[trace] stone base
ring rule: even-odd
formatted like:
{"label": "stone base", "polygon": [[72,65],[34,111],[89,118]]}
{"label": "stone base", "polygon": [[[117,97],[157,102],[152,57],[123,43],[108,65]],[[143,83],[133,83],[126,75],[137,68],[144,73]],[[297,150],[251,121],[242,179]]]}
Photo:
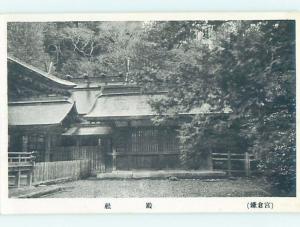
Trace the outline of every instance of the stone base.
{"label": "stone base", "polygon": [[148,170],[134,170],[132,171],[113,171],[109,173],[97,173],[97,179],[170,179],[174,179],[175,181],[176,178],[183,179],[198,179],[217,178],[221,178],[226,177],[226,172],[222,171],[215,171],[205,170],[201,171],[191,170],[190,171],[186,170],[158,170],[154,171]]}

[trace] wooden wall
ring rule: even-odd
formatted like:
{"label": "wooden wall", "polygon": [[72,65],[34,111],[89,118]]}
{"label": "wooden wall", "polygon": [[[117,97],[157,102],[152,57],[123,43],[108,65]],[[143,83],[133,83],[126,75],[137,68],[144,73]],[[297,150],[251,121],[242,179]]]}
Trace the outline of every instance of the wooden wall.
{"label": "wooden wall", "polygon": [[95,171],[104,172],[105,170],[105,159],[102,147],[100,146],[60,146],[58,147],[54,147],[52,151],[51,152],[51,161],[60,161],[81,160],[91,160],[91,166],[92,172]]}
{"label": "wooden wall", "polygon": [[141,169],[176,169],[180,168],[179,154],[179,143],[175,128],[151,127],[127,127],[125,128],[118,128],[113,139],[113,145],[115,149],[116,161],[116,169],[122,170]]}

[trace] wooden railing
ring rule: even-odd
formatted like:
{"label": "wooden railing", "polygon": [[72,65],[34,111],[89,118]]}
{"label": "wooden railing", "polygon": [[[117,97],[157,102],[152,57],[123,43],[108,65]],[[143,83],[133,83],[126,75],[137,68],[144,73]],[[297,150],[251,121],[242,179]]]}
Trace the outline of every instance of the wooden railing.
{"label": "wooden railing", "polygon": [[30,166],[34,165],[35,158],[36,153],[34,152],[8,152],[8,161],[9,167],[20,166]]}
{"label": "wooden railing", "polygon": [[212,155],[213,165],[215,170],[225,170],[230,177],[233,174],[243,174],[247,176],[249,176],[254,172],[258,172],[255,168],[256,165],[252,165],[258,160],[256,160],[254,155],[247,152],[238,154],[239,153],[231,153],[230,151],[226,153],[213,153]]}
{"label": "wooden railing", "polygon": [[14,177],[14,186],[19,187],[20,187],[21,183],[21,177],[22,175],[26,175],[27,179],[27,185],[30,186],[32,182],[32,176],[33,168],[35,164],[35,152],[8,152],[8,170],[9,176]]}

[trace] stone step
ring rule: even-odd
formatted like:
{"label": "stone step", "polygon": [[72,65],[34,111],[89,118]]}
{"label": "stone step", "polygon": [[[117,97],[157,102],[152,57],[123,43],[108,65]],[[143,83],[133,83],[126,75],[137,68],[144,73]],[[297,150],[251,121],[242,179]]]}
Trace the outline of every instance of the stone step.
{"label": "stone step", "polygon": [[221,178],[226,177],[226,172],[222,171],[200,171],[193,170],[189,171],[185,170],[169,170],[147,171],[142,171],[136,170],[138,171],[114,171],[107,173],[97,173],[96,176],[97,179],[166,179],[170,178],[170,179],[174,178],[185,179],[198,179],[217,178]]}

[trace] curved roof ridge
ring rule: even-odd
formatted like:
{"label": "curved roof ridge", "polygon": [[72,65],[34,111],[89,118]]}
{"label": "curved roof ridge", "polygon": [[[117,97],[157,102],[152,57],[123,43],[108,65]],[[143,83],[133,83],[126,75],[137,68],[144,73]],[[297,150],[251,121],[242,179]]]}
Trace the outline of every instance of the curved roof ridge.
{"label": "curved roof ridge", "polygon": [[22,61],[15,57],[11,56],[7,56],[7,59],[16,63],[32,71],[33,71],[47,79],[52,81],[58,84],[69,87],[71,88],[76,86],[77,84],[74,83],[57,77],[53,75],[48,73],[41,70],[36,67]]}

